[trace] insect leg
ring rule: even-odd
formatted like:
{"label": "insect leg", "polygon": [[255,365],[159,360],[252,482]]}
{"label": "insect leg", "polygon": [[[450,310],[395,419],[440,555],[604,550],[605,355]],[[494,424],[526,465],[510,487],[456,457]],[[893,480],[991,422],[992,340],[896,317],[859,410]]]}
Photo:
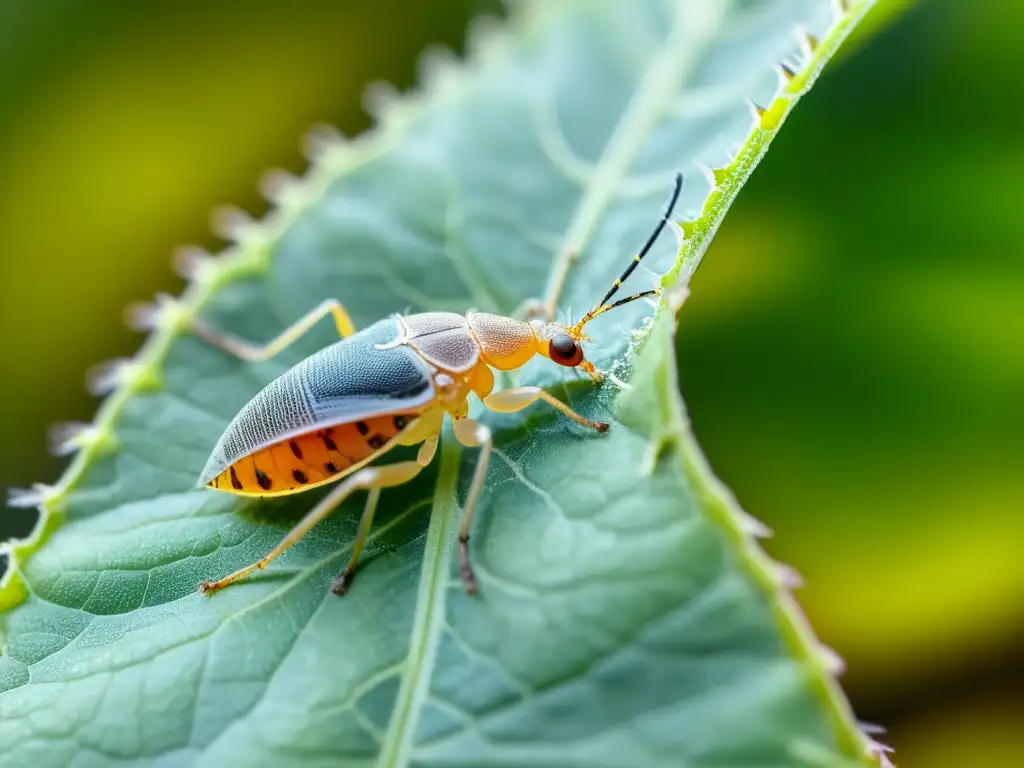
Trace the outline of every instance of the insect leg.
{"label": "insect leg", "polygon": [[413,426],[400,435],[397,441],[400,445],[410,446],[420,444],[420,448],[416,460],[422,467],[430,464],[435,454],[443,423],[445,412],[442,408],[438,407],[424,412]]}
{"label": "insect leg", "polygon": [[453,429],[456,439],[465,446],[481,448],[478,460],[468,492],[459,533],[459,550],[460,576],[468,595],[477,593],[478,585],[469,559],[468,546],[470,525],[483,484],[486,478],[493,443],[490,429],[472,419],[461,419],[453,422]]}
{"label": "insect leg", "polygon": [[524,386],[500,391],[485,397],[482,401],[488,409],[502,413],[511,413],[520,411],[538,400],[544,401],[574,421],[584,426],[603,432],[607,430],[608,424],[604,422],[593,421],[577,413],[570,407],[541,388],[532,386]]}
{"label": "insect leg", "polygon": [[[344,596],[351,584],[361,551],[370,532],[379,496],[379,488],[372,488],[369,493],[353,547],[350,560],[341,573],[332,581],[331,591],[335,594]],[[413,445],[416,441],[423,440],[415,462],[422,467],[429,466],[434,456],[444,414],[443,410],[439,409],[421,416],[421,422],[409,431],[400,442],[405,445]],[[424,441],[423,434],[428,435]]]}
{"label": "insect leg", "polygon": [[370,467],[360,470],[345,480],[313,508],[284,538],[274,549],[261,559],[219,580],[211,582],[205,581],[199,585],[200,592],[207,593],[221,589],[244,578],[255,571],[262,569],[296,543],[354,492],[358,490],[371,490],[400,485],[413,479],[424,468],[414,460],[387,465]]}
{"label": "insect leg", "polygon": [[380,488],[376,487],[370,489],[359,525],[356,538],[353,543],[350,559],[342,571],[332,581],[330,589],[336,595],[344,595],[351,584],[358,561],[372,526],[374,517],[380,494]]}
{"label": "insect leg", "polygon": [[337,300],[330,299],[323,302],[265,345],[257,345],[215,329],[196,319],[191,322],[190,329],[206,342],[239,358],[251,362],[259,362],[269,359],[282,351],[304,335],[324,317],[329,314],[333,316],[338,332],[343,339],[355,333],[355,327],[348,313]]}
{"label": "insect leg", "polygon": [[537,298],[532,298],[524,301],[514,310],[511,316],[516,319],[528,322],[536,319],[553,320],[554,318],[548,318],[547,313],[547,309],[543,301]]}

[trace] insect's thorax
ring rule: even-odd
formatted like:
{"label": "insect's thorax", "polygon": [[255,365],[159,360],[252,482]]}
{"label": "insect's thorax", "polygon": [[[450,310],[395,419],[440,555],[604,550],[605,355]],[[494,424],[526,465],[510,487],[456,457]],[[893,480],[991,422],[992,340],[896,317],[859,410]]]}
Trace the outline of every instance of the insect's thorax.
{"label": "insect's thorax", "polygon": [[496,314],[471,311],[463,315],[447,312],[431,312],[399,317],[404,332],[402,341],[415,349],[430,364],[451,373],[466,372],[481,362],[499,370],[511,370],[521,367],[538,352],[539,340],[534,329],[529,323]]}
{"label": "insect's thorax", "polygon": [[517,319],[494,314],[479,312],[468,312],[467,321],[480,345],[482,357],[491,366],[499,370],[511,370],[519,368],[526,364],[538,351],[539,340],[532,325]]}
{"label": "insect's thorax", "polygon": [[479,363],[481,350],[471,331],[466,316],[448,312],[429,312],[399,317],[403,332],[400,342],[412,348],[433,368],[453,374],[467,373]]}
{"label": "insect's thorax", "polygon": [[539,341],[532,326],[524,322],[495,314],[471,311],[464,315],[445,312],[431,312],[399,317],[404,332],[401,342],[414,349],[433,370],[434,388],[440,405],[457,418],[466,415],[468,395],[472,392],[483,398],[493,390],[494,378],[491,368],[508,371],[521,367],[537,353]]}
{"label": "insect's thorax", "polygon": [[483,356],[483,351],[465,315],[446,312],[430,312],[398,317],[403,332],[397,344],[405,345],[415,351],[431,370],[437,403],[455,418],[462,418],[468,410],[468,397],[471,392],[483,397],[490,393],[494,382],[493,375]]}

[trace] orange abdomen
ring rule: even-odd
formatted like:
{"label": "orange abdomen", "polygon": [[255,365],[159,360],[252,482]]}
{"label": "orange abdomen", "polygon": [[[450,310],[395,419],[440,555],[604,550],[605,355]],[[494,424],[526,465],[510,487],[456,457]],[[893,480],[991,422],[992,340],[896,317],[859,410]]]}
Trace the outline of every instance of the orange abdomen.
{"label": "orange abdomen", "polygon": [[354,465],[376,454],[414,418],[416,414],[390,414],[317,430],[272,444],[238,460],[226,470],[209,482],[209,486],[225,491],[251,495],[270,496],[291,493],[338,478]]}

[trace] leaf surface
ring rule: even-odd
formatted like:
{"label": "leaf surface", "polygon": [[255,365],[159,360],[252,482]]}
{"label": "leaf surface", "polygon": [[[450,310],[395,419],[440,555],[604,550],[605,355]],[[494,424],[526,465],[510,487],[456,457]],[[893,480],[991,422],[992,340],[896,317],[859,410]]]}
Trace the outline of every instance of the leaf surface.
{"label": "leaf surface", "polygon": [[[507,27],[479,34],[470,66],[428,61],[422,96],[377,99],[377,134],[350,144],[324,143],[307,179],[277,186],[278,212],[261,224],[235,224],[235,247],[195,267],[195,281],[181,301],[160,304],[154,333],[90,428],[72,440],[81,450],[58,488],[42,491],[44,516],[33,540],[19,545],[0,597],[5,612],[0,677],[0,753],[18,765],[300,765],[717,766],[848,765],[874,762],[817,645],[781,584],[781,572],[753,543],[753,525],[713,480],[689,434],[675,379],[671,334],[686,283],[727,209],[788,111],[869,4],[839,17],[818,0],[771,2],[579,2],[528,4]],[[677,168],[688,174],[679,209],[691,218],[682,247],[664,235],[628,289],[647,289],[664,272],[668,307],[648,326],[651,308],[639,302],[593,322],[589,358],[629,384],[593,386],[542,360],[498,383],[540,383],[587,415],[612,421],[608,435],[593,436],[539,405],[520,415],[484,418],[496,433],[496,451],[471,544],[482,592],[472,600],[462,592],[452,561],[461,500],[476,457],[446,436],[435,465],[410,485],[387,491],[353,591],[340,600],[326,586],[348,557],[362,499],[346,505],[262,574],[208,599],[195,586],[261,557],[316,500],[317,492],[256,504],[192,487],[211,447],[232,415],[269,380],[332,338],[328,322],[272,362],[247,366],[181,330],[191,313],[247,339],[267,340],[325,298],[340,297],[360,326],[391,312],[479,309],[510,314],[533,296],[578,315],[603,293],[656,223]],[[778,78],[777,63],[786,59],[795,74]],[[753,118],[747,98],[769,106]],[[798,50],[798,26],[814,34]],[[698,164],[722,169],[702,177]]]}

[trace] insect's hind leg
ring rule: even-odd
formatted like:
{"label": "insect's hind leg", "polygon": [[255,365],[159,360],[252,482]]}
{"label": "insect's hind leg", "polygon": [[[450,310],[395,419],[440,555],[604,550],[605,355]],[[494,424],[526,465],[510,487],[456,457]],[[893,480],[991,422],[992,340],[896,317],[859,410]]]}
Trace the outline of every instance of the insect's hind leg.
{"label": "insect's hind leg", "polygon": [[323,302],[265,345],[257,345],[213,328],[198,319],[191,320],[190,328],[194,333],[208,343],[243,360],[250,362],[261,362],[275,356],[303,336],[328,314],[333,316],[338,333],[343,338],[353,335],[356,330],[353,322],[341,303],[332,298]]}
{"label": "insect's hind leg", "polygon": [[[415,478],[424,467],[413,460],[387,465],[369,467],[360,470],[345,480],[313,508],[284,538],[274,549],[258,561],[242,568],[217,581],[204,581],[199,586],[199,592],[207,593],[219,590],[243,579],[255,571],[263,569],[301,539],[316,525],[325,518],[356,490],[380,491],[379,489],[403,484]],[[367,509],[364,513],[357,538],[358,550],[353,545],[353,557],[356,561],[368,534],[368,528],[372,522],[375,500],[368,500]],[[363,531],[365,522],[367,532]]]}

